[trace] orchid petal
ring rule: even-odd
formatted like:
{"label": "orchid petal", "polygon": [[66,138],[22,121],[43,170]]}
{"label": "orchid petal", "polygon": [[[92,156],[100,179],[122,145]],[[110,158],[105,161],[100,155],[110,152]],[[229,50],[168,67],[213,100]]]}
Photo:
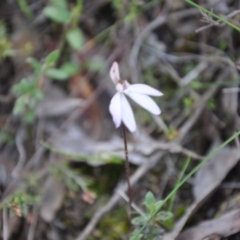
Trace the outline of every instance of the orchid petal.
{"label": "orchid petal", "polygon": [[122,111],[122,120],[125,125],[129,130],[130,132],[134,132],[136,129],[136,124],[133,112],[131,107],[127,99],[123,93],[121,97]]}
{"label": "orchid petal", "polygon": [[116,63],[115,61],[112,65],[111,69],[110,70],[110,76],[113,82],[116,84],[120,79],[119,69],[117,61]]}
{"label": "orchid petal", "polygon": [[124,91],[129,92],[131,92],[129,91],[134,92],[148,95],[155,96],[162,96],[163,94],[163,93],[145,84],[135,84],[128,86],[127,90]]}
{"label": "orchid petal", "polygon": [[149,96],[143,94],[132,92],[127,92],[126,94],[133,100],[142,107],[149,111],[150,112],[155,115],[159,115],[161,112],[160,108],[157,105]]}
{"label": "orchid petal", "polygon": [[122,94],[118,92],[113,96],[113,98],[111,100],[109,108],[109,110],[112,116],[113,120],[114,123],[116,128],[118,128],[120,126],[122,117],[122,113],[121,100],[121,96]]}

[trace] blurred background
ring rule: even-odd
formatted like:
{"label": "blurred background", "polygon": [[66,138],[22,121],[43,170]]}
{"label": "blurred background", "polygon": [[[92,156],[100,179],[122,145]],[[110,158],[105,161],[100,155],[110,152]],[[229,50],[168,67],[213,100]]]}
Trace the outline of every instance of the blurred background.
{"label": "blurred background", "polygon": [[[228,0],[195,0],[194,2],[232,23],[237,29],[227,25],[183,0],[1,0],[0,5],[0,223],[0,235],[2,240],[38,240],[129,239],[132,232],[142,226],[145,220],[139,218],[131,225],[131,219],[151,213],[151,205],[167,196],[180,180],[204,159],[209,153],[239,130],[239,90],[240,48],[239,17],[240,1]],[[237,136],[231,143],[216,154],[169,199],[163,210],[145,229],[141,239],[189,240],[206,239],[240,239],[240,218],[240,214],[239,141]],[[131,83],[145,83],[163,92],[163,97],[154,99],[163,112],[160,116],[153,116],[132,102],[138,130],[127,134],[134,206],[130,215],[125,191],[124,148],[121,129],[115,129],[109,111],[109,103],[116,90],[109,76],[110,67],[115,60],[119,63],[121,79],[126,79]],[[203,229],[197,228],[200,223],[205,224]]]}

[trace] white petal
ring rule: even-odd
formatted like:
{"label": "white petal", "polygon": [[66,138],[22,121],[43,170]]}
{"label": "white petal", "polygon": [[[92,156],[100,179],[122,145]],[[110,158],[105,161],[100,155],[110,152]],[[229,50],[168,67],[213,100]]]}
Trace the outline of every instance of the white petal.
{"label": "white petal", "polygon": [[122,118],[122,113],[121,100],[121,96],[122,94],[118,92],[113,96],[113,98],[111,100],[109,108],[109,110],[112,116],[113,120],[114,123],[116,128],[118,128],[120,126]]}
{"label": "white petal", "polygon": [[161,111],[160,109],[154,101],[148,96],[143,94],[132,92],[128,92],[127,95],[131,98],[138,104],[142,107],[144,108],[153,114],[158,115],[162,112]]}
{"label": "white petal", "polygon": [[131,92],[129,91],[133,92],[140,93],[153,96],[162,96],[163,94],[163,93],[145,84],[135,84],[128,86],[127,90],[125,91],[127,92]]}
{"label": "white petal", "polygon": [[116,63],[115,61],[112,65],[111,69],[110,70],[110,76],[114,83],[117,83],[120,79],[119,69],[117,61]]}
{"label": "white petal", "polygon": [[136,124],[133,112],[131,107],[128,101],[124,95],[123,93],[121,97],[122,111],[122,120],[126,127],[128,128],[130,132],[134,132],[136,129]]}

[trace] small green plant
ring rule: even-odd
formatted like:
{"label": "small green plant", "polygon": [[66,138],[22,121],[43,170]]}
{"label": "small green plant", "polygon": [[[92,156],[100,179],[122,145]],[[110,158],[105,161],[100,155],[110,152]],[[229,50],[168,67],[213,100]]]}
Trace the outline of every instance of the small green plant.
{"label": "small green plant", "polygon": [[63,24],[65,25],[64,29],[63,40],[64,42],[66,40],[73,50],[80,50],[84,44],[84,39],[83,34],[81,30],[78,26],[78,21],[81,14],[82,8],[82,1],[78,0],[76,5],[69,10],[69,7],[67,1],[63,0],[51,0],[51,5],[44,8],[43,13],[49,18],[53,21],[59,24]]}
{"label": "small green plant", "polygon": [[29,123],[33,122],[34,118],[34,111],[38,102],[43,98],[43,94],[41,90],[38,88],[36,79],[32,76],[30,76],[30,77],[22,79],[20,83],[13,86],[12,91],[19,96],[16,101],[15,104],[13,112],[16,115],[23,115],[23,118],[25,122]]}
{"label": "small green plant", "polygon": [[26,217],[30,211],[31,206],[40,204],[40,200],[38,196],[24,192],[19,192],[17,193],[12,195],[8,201],[4,204],[3,208],[9,208],[11,211],[11,213],[16,215],[20,217],[24,216]]}
{"label": "small green plant", "polygon": [[15,115],[19,115],[23,116],[24,122],[29,123],[33,122],[35,117],[35,110],[39,101],[43,99],[44,96],[42,90],[43,85],[47,77],[52,79],[61,81],[66,79],[74,74],[79,71],[79,67],[76,64],[69,62],[64,63],[60,68],[56,68],[55,66],[60,56],[59,50],[55,50],[48,55],[43,63],[40,63],[37,59],[33,58],[28,58],[27,61],[31,66],[33,70],[33,74],[28,77],[22,79],[19,83],[14,85],[12,89],[12,92],[17,95],[17,99],[15,103],[13,112]]}
{"label": "small green plant", "polygon": [[147,227],[140,235],[141,239],[145,239],[149,240],[150,239],[155,240],[159,239],[159,237],[164,231],[161,225],[164,222],[172,218],[172,213],[164,211],[162,211],[158,212],[152,219],[151,217],[154,212],[162,206],[163,202],[164,201],[156,201],[156,200],[152,192],[148,192],[146,195],[144,202],[145,208],[146,206],[147,213],[141,216],[135,218],[131,221],[134,226],[136,226],[136,231],[135,231],[130,239],[135,239],[135,233],[136,235],[138,229],[147,223]]}
{"label": "small green plant", "polygon": [[0,205],[0,209],[10,209],[10,213],[16,215],[20,217],[24,216],[26,217],[27,216],[30,211],[31,213],[32,206],[35,206],[40,204],[39,190],[40,189],[35,187],[39,184],[40,176],[35,174],[30,174],[29,176],[24,179],[24,180],[19,186],[17,190],[6,198],[4,200]]}

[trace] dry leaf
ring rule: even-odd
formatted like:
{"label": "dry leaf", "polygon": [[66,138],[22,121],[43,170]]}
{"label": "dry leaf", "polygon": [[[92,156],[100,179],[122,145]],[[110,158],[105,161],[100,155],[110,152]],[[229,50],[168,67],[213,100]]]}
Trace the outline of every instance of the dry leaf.
{"label": "dry leaf", "polygon": [[222,181],[226,176],[230,170],[234,167],[239,160],[240,158],[240,149],[226,147],[219,152],[207,163],[196,173],[195,180],[195,184],[193,190],[195,201],[200,200],[205,196],[205,197],[218,187]]}
{"label": "dry leaf", "polygon": [[43,197],[40,210],[40,214],[43,219],[47,222],[52,222],[55,217],[56,212],[59,210],[62,204],[64,197],[64,191],[65,193],[64,185],[60,183],[60,182],[53,178],[51,178],[46,184],[47,186],[45,187],[47,187],[45,195]]}
{"label": "dry leaf", "polygon": [[[240,231],[240,209],[239,209],[231,211],[225,214],[219,218],[211,220],[205,221],[201,223],[195,227],[190,228],[180,234],[177,240],[197,240],[210,239],[210,235],[212,240],[213,239],[220,239],[223,237],[227,237]],[[215,238],[212,237],[214,236]]]}

